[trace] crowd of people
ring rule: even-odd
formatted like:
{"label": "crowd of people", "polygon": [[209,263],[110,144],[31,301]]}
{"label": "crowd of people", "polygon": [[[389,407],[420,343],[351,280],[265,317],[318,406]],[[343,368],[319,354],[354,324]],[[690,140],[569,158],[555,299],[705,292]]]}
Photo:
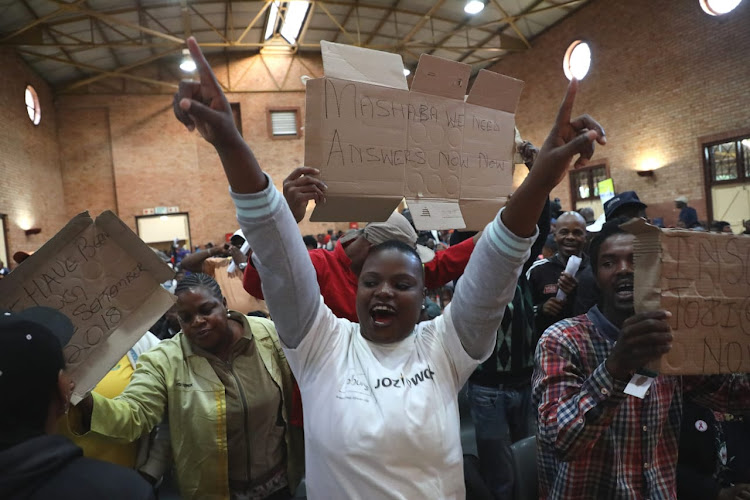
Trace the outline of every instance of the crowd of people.
{"label": "crowd of people", "polygon": [[[572,80],[542,148],[523,141],[515,145],[530,173],[483,232],[416,231],[408,210],[360,229],[301,237],[298,227],[309,201],[324,203],[327,189],[316,168],[298,167],[287,176],[280,193],[237,131],[227,99],[193,38],[187,42],[201,80],[182,83],[173,103],[176,119],[213,145],[223,165],[240,227],[226,244],[188,253],[176,243],[172,258],[180,273],[164,286],[174,292],[175,304],[77,406],[69,405],[73,387],[61,350],[74,332],[67,317],[44,307],[0,315],[0,391],[5,405],[0,415],[0,498],[154,498],[164,477],[173,469],[183,499],[293,499],[303,478],[310,499],[512,499],[517,489],[512,443],[536,435],[537,468],[523,472],[538,478],[539,499],[750,499],[750,428],[743,419],[750,406],[750,382],[745,375],[656,377],[644,399],[625,396],[624,388],[637,369],[671,351],[673,339],[667,310],[634,313],[634,237],[621,227],[634,217],[647,217],[648,206],[631,190],[607,200],[601,222],[590,209],[564,211],[549,195],[573,163],[583,166],[607,140],[603,127],[589,115],[571,116],[578,83]],[[465,386],[476,437],[478,475],[468,472],[461,441],[459,393]],[[681,226],[697,231],[702,225],[684,197],[675,200]],[[716,224],[710,229],[725,233],[727,225]]]}

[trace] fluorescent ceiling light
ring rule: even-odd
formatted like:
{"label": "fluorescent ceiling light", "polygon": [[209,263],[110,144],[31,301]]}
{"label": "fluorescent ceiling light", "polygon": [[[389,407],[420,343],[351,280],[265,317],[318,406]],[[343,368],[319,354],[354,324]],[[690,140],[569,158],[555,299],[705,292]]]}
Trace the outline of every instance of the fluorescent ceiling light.
{"label": "fluorescent ceiling light", "polygon": [[465,6],[464,11],[469,14],[476,14],[480,12],[484,9],[485,5],[483,1],[477,0],[469,0]]}
{"label": "fluorescent ceiling light", "polygon": [[286,3],[286,11],[283,17],[284,19],[279,33],[291,44],[295,44],[298,37],[301,31],[304,20],[310,7],[310,3],[306,1],[295,0]]}
{"label": "fluorescent ceiling light", "polygon": [[197,67],[190,54],[188,49],[183,49],[182,51],[183,57],[179,66],[182,71],[187,72],[194,72]]}
{"label": "fluorescent ceiling light", "polygon": [[403,70],[404,76],[409,76],[411,72],[408,68],[404,68]]}
{"label": "fluorescent ceiling light", "polygon": [[279,9],[279,1],[274,1],[271,5],[269,9],[269,15],[264,37],[264,40],[267,40],[272,37],[276,29],[277,22]]}

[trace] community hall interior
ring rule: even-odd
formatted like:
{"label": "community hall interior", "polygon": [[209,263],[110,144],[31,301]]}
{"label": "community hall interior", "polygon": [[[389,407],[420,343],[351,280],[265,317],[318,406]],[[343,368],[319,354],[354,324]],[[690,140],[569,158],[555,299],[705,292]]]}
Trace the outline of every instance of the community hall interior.
{"label": "community hall interior", "polygon": [[[593,115],[606,131],[606,147],[598,147],[585,168],[571,168],[550,195],[564,212],[592,208],[594,219],[604,215],[599,183],[611,178],[614,194],[633,190],[648,208],[648,219],[667,229],[679,226],[678,198],[695,209],[702,228],[724,220],[734,234],[750,231],[750,0],[247,0],[0,0],[0,262],[0,268],[16,269],[14,254],[35,252],[77,215],[86,211],[93,217],[110,210],[147,244],[168,254],[178,245],[191,252],[226,243],[239,226],[222,165],[212,145],[174,119],[173,98],[181,80],[198,78],[186,46],[187,37],[195,36],[230,103],[237,128],[277,187],[294,168],[305,165],[306,83],[324,76],[321,40],[369,48],[401,55],[407,82],[411,82],[422,53],[471,65],[470,85],[482,69],[524,81],[514,120],[522,139],[542,147],[572,75],[580,80],[574,111]],[[326,235],[363,227],[368,221],[311,222],[312,202],[299,226],[301,235]],[[476,454],[468,408],[462,408],[462,436],[467,454]],[[513,186],[520,186],[529,170],[519,163],[513,172]],[[176,498],[175,486],[167,484],[161,498]]]}

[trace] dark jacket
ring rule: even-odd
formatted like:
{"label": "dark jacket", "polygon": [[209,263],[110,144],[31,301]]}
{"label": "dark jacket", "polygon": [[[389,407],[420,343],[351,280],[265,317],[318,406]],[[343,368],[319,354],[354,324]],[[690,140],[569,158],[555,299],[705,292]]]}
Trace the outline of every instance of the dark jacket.
{"label": "dark jacket", "polygon": [[24,441],[8,448],[0,449],[0,497],[4,500],[26,499],[33,500],[51,499],[62,500],[96,499],[117,500],[150,500],[155,498],[152,487],[135,471],[116,465],[83,457],[82,450],[65,437],[56,435],[42,435]]}
{"label": "dark jacket", "polygon": [[588,256],[583,254],[581,263],[575,277],[579,282],[577,289],[571,296],[567,297],[561,315],[557,317],[546,316],[542,311],[543,304],[549,299],[555,297],[558,289],[557,284],[559,278],[566,265],[557,253],[550,258],[535,262],[529,269],[527,274],[532,300],[536,310],[535,323],[536,331],[539,336],[551,325],[557,321],[575,316],[577,295],[581,290],[581,277],[590,266]]}
{"label": "dark jacket", "polygon": [[687,399],[683,411],[677,470],[677,495],[680,500],[715,500],[720,490],[733,484],[750,482],[750,424],[740,417],[735,417],[720,413],[721,421],[717,419],[714,412]]}

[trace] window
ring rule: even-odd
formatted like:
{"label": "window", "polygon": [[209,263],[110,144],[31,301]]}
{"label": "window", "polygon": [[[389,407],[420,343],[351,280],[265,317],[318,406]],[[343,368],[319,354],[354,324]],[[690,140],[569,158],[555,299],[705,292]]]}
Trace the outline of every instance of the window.
{"label": "window", "polygon": [[571,199],[575,201],[581,201],[594,199],[599,200],[599,190],[598,183],[609,178],[608,170],[606,165],[596,165],[588,167],[574,170],[570,172]]}
{"label": "window", "polygon": [[574,77],[579,80],[584,78],[587,74],[590,68],[591,60],[591,50],[589,44],[578,39],[569,46],[564,57],[563,68],[566,77],[570,80]]}
{"label": "window", "polygon": [[742,0],[699,0],[703,10],[710,15],[715,16],[723,15],[732,11],[740,4]]}
{"label": "window", "polygon": [[704,164],[708,171],[708,177],[711,184],[726,182],[744,182],[750,180],[750,136],[745,136],[702,145],[703,149]]}
{"label": "window", "polygon": [[25,102],[27,110],[28,115],[30,119],[34,125],[39,125],[41,117],[41,113],[39,101],[38,96],[35,90],[31,85],[27,85],[25,92]]}
{"label": "window", "polygon": [[296,0],[284,2],[274,1],[269,7],[269,13],[264,36],[264,40],[268,40],[277,34],[281,35],[290,45],[294,45],[297,41],[311,5],[309,1]]}
{"label": "window", "polygon": [[268,110],[268,117],[269,129],[271,137],[275,139],[289,139],[298,138],[300,134],[299,123],[299,108],[276,108]]}

